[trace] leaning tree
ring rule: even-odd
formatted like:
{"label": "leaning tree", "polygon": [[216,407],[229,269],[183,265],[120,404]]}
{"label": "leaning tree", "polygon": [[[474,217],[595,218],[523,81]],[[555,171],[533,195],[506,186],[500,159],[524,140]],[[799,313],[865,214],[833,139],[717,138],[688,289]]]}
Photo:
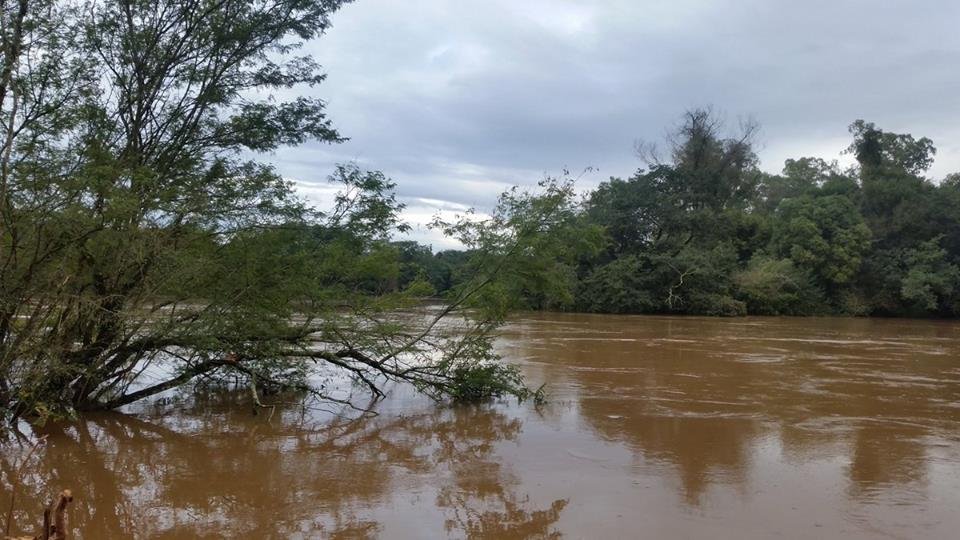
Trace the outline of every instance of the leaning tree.
{"label": "leaning tree", "polygon": [[312,140],[334,143],[343,140],[326,117],[323,101],[302,94],[325,78],[301,45],[323,34],[343,0],[21,0],[2,3],[0,66],[0,401],[13,417],[54,415],[82,409],[115,408],[194,381],[238,381],[249,385],[256,402],[263,388],[297,387],[327,399],[343,399],[314,384],[317,371],[346,373],[374,397],[382,396],[384,381],[408,381],[433,397],[475,398],[501,394],[528,395],[516,370],[498,362],[491,348],[491,334],[521,291],[567,286],[566,260],[579,245],[589,249],[597,231],[580,232],[570,184],[550,182],[540,194],[508,193],[491,217],[441,225],[472,248],[471,275],[435,310],[414,309],[428,289],[418,281],[398,291],[396,255],[387,242],[390,232],[401,227],[393,184],[381,174],[344,165],[331,175],[343,187],[333,209],[322,213],[309,208],[270,165],[257,160],[259,153]]}

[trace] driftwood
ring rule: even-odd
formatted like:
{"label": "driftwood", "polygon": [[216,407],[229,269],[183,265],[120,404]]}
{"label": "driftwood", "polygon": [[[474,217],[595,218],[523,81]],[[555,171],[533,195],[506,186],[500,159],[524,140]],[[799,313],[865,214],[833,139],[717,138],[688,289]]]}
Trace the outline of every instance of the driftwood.
{"label": "driftwood", "polygon": [[62,491],[47,507],[44,511],[43,520],[43,528],[40,534],[36,536],[5,537],[6,540],[68,540],[67,509],[69,504],[74,500],[71,491],[67,489]]}

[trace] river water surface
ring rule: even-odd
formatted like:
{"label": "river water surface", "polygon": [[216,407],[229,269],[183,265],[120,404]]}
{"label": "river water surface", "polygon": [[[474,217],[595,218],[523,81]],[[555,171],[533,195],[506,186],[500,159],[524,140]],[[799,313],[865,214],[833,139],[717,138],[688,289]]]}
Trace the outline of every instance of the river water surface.
{"label": "river water surface", "polygon": [[[480,407],[439,407],[397,387],[372,419],[332,423],[324,412],[293,406],[255,417],[229,395],[154,403],[126,414],[94,415],[77,422],[35,429],[48,437],[21,489],[16,523],[35,517],[25,512],[60,487],[71,487],[77,496],[71,518],[80,538],[673,538],[960,538],[960,323],[930,321],[766,318],[730,319],[531,314],[509,324],[499,345],[504,358],[521,366],[532,384],[547,383],[550,399],[546,406],[504,403]],[[18,450],[8,442],[2,466],[7,470]]]}

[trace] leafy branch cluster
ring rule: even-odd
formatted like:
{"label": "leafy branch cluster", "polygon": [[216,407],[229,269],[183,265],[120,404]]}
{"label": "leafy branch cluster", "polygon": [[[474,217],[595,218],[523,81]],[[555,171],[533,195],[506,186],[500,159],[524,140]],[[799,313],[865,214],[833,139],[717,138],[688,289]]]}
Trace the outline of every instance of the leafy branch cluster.
{"label": "leafy branch cluster", "polygon": [[406,381],[435,397],[476,399],[505,394],[529,396],[516,370],[497,363],[490,346],[491,333],[500,321],[503,283],[537,288],[541,271],[559,263],[557,241],[577,224],[568,221],[571,190],[556,183],[545,187],[545,195],[512,193],[490,223],[450,224],[449,228],[480,248],[473,264],[478,274],[450,292],[448,305],[433,314],[422,309],[422,298],[435,292],[423,279],[401,281],[402,262],[388,236],[404,227],[393,183],[381,173],[339,166],[329,178],[343,188],[330,212],[317,212],[298,198],[291,185],[270,166],[250,156],[312,139],[332,143],[344,140],[327,119],[324,101],[296,95],[324,81],[316,62],[299,53],[303,43],[324,34],[341,0],[24,0],[3,4],[0,14],[0,338],[0,402],[12,417],[61,415],[84,409],[115,408],[194,382],[236,381],[249,385],[256,404],[265,392],[295,387],[327,400],[350,402],[350,398],[325,391],[320,375],[332,368],[353,378],[375,398],[383,396],[386,381]]}

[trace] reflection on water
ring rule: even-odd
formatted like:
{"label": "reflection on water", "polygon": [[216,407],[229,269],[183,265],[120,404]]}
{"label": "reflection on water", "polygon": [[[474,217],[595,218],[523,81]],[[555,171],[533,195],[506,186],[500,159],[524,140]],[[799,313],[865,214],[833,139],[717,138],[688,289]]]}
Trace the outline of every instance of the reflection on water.
{"label": "reflection on water", "polygon": [[[70,486],[78,495],[72,519],[83,538],[389,538],[698,537],[721,538],[955,538],[960,500],[960,325],[942,322],[835,319],[722,319],[535,314],[509,325],[500,344],[503,355],[521,364],[533,382],[547,381],[552,400],[546,408],[508,404],[479,407],[436,407],[398,388],[375,417],[351,422],[290,405],[275,415],[254,417],[229,394],[152,405],[129,415],[105,414],[35,430],[49,439],[19,496],[17,524],[28,524],[51,491]],[[10,440],[0,454],[4,479],[22,450]]]}
{"label": "reflection on water", "polygon": [[742,483],[745,478],[750,456],[749,444],[758,431],[754,422],[742,419],[669,417],[657,416],[609,415],[609,408],[598,412],[596,399],[583,402],[583,410],[586,416],[597,414],[596,427],[603,436],[624,441],[645,460],[674,465],[679,479],[684,503],[695,505],[701,503],[701,497],[713,478],[719,478],[726,483]]}
{"label": "reflection on water", "polygon": [[[432,511],[442,516],[442,530],[459,536],[494,537],[548,534],[566,502],[558,499],[541,510],[519,491],[509,465],[497,462],[494,453],[498,441],[514,441],[521,431],[521,423],[493,410],[468,407],[437,409],[420,414],[307,426],[304,417],[291,410],[268,423],[251,418],[247,409],[231,402],[217,405],[206,402],[201,409],[180,410],[174,428],[159,416],[148,421],[121,414],[93,415],[79,422],[37,430],[49,438],[39,475],[47,484],[72,486],[81,494],[71,517],[84,538],[174,538],[369,537],[382,532],[382,524],[367,514],[368,507],[396,502],[395,493],[414,493],[417,505],[431,507],[416,509],[410,516]],[[40,508],[45,493],[31,481],[31,489],[26,498],[21,492],[19,508]]]}
{"label": "reflection on water", "polygon": [[[516,323],[504,350],[510,356],[524,358],[532,370],[551,382],[556,394],[571,397],[580,421],[601,440],[621,444],[632,453],[634,475],[665,479],[678,494],[677,505],[687,507],[665,533],[680,536],[710,529],[693,516],[715,520],[719,526],[709,536],[816,536],[920,538],[952,538],[960,520],[954,512],[960,498],[960,324],[942,322],[838,319],[717,319],[650,317],[601,317],[577,315],[534,316]],[[771,508],[781,516],[766,515]]]}

